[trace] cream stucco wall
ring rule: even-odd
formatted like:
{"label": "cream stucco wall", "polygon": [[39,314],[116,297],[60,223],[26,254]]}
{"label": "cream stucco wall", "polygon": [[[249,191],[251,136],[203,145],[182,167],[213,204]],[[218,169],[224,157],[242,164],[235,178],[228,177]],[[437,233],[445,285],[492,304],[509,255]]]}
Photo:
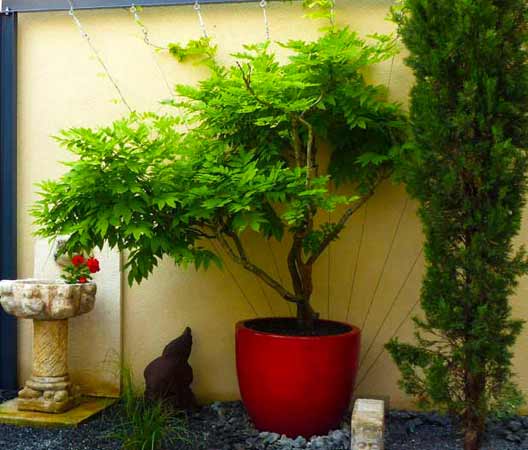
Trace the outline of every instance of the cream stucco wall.
{"label": "cream stucco wall", "polygon": [[[339,244],[333,244],[317,266],[315,304],[323,316],[364,325],[363,346],[365,357],[359,377],[358,393],[388,396],[395,405],[410,406],[397,387],[397,371],[381,347],[396,330],[403,339],[412,337],[412,324],[405,319],[418,297],[423,266],[420,254],[421,236],[414,203],[406,198],[403,188],[386,183],[373,200],[352,219]],[[57,177],[64,169],[57,163],[70,157],[49,137],[62,128],[74,126],[96,126],[117,118],[126,112],[122,104],[115,104],[116,94],[66,12],[21,15],[19,26],[19,276],[30,276],[33,263],[32,227],[28,209],[37,197],[35,183],[44,178]],[[201,400],[238,398],[235,372],[233,328],[236,321],[254,316],[253,307],[259,316],[289,314],[288,307],[270,290],[229,262],[223,272],[213,269],[207,274],[178,269],[168,260],[163,262],[151,278],[138,287],[123,286],[123,356],[141,382],[144,365],[159,354],[164,345],[189,325],[194,330],[195,342],[191,361],[195,372],[194,388]],[[143,42],[140,30],[133,22],[128,11],[124,10],[80,12],[79,17],[131,105],[138,110],[158,110],[158,100],[167,96],[167,91],[153,58],[157,59],[170,83],[193,83],[203,74],[199,68],[179,64],[164,54],[155,55]],[[257,3],[202,6],[202,12],[209,33],[218,44],[221,58],[229,62],[229,54],[240,49],[241,44],[259,41],[264,37],[262,13]],[[141,14],[154,43],[183,42],[200,36],[196,15],[191,6],[145,9]],[[385,19],[391,2],[384,0],[338,0],[337,16],[340,22],[349,24],[363,35],[393,31],[393,25]],[[272,39],[315,38],[318,26],[305,18],[298,2],[270,2],[268,9]],[[390,62],[377,66],[371,75],[378,82],[391,82],[391,96],[405,102],[411,82],[410,74],[403,66],[401,58],[397,58],[389,78]],[[284,249],[277,245],[270,246],[249,236],[252,256],[285,279]],[[30,336],[25,326],[20,331],[20,375],[23,380],[30,370]],[[527,333],[519,341],[517,368],[523,388],[528,391],[528,361],[521,356],[526,349]],[[523,301],[528,284],[524,281],[515,300],[515,313],[528,317],[528,306]],[[528,240],[528,230],[525,226],[521,240]],[[362,378],[370,366],[369,377]]]}

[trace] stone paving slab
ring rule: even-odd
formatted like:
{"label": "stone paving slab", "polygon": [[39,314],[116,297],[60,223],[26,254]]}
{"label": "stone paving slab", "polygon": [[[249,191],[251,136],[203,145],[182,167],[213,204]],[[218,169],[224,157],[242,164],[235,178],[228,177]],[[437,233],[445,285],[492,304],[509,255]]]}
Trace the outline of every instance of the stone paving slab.
{"label": "stone paving slab", "polygon": [[92,397],[83,397],[80,405],[66,412],[57,414],[46,413],[30,411],[19,411],[17,408],[17,399],[8,400],[0,405],[0,423],[25,426],[46,427],[75,427],[111,405],[118,400],[114,398]]}

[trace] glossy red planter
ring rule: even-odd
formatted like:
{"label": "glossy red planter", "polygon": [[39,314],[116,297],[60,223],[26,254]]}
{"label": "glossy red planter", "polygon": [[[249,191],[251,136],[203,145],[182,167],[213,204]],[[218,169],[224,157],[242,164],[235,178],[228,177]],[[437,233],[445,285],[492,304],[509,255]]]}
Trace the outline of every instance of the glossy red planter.
{"label": "glossy red planter", "polygon": [[[250,417],[259,430],[271,431],[291,437],[321,435],[338,426],[350,402],[357,371],[360,346],[360,329],[344,324],[350,327],[350,331],[337,335],[310,337],[287,336],[256,331],[246,326],[247,322],[238,322],[236,329],[236,355],[238,380],[242,399]],[[260,321],[274,319],[255,319]]]}

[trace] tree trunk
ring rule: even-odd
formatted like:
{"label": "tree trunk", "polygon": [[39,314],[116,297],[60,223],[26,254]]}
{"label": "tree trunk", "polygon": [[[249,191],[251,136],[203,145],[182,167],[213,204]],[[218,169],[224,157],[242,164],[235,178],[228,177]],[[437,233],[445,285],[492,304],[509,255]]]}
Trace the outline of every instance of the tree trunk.
{"label": "tree trunk", "polygon": [[479,417],[474,417],[465,424],[464,440],[464,450],[479,450],[481,446],[482,438],[484,431],[484,427]]}
{"label": "tree trunk", "polygon": [[299,271],[298,271],[301,282],[301,289],[300,293],[303,300],[297,306],[297,318],[300,327],[308,333],[313,333],[315,321],[318,317],[318,315],[313,309],[310,304],[311,296],[313,291],[312,276],[312,265],[302,264]]}
{"label": "tree trunk", "polygon": [[295,295],[297,299],[297,319],[299,328],[309,334],[313,333],[315,322],[319,315],[314,311],[310,304],[313,288],[313,264],[304,262],[302,256],[302,245],[303,239],[309,232],[313,228],[311,219],[305,230],[297,232],[294,236],[292,246],[288,255],[288,267]]}
{"label": "tree trunk", "polygon": [[479,450],[482,442],[482,438],[485,428],[484,416],[480,410],[480,406],[483,400],[482,398],[484,393],[484,377],[480,375],[476,377],[470,373],[466,373],[466,396],[468,408],[464,416],[464,450]]}
{"label": "tree trunk", "polygon": [[297,304],[297,318],[299,327],[307,332],[313,332],[314,328],[315,321],[318,317],[318,315],[313,309],[310,304],[309,299]]}

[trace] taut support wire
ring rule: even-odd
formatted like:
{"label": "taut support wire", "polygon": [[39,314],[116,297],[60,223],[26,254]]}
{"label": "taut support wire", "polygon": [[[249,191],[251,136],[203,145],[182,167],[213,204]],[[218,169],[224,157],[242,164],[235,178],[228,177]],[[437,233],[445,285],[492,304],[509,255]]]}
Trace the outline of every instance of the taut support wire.
{"label": "taut support wire", "polygon": [[[367,369],[364,374],[356,385],[356,389],[360,387],[367,378],[369,374],[385,351],[385,347],[381,349],[374,360]],[[412,306],[406,315],[399,324],[395,331],[392,334],[389,339],[396,337],[400,330],[416,308],[419,304],[420,298],[418,298]]]}
{"label": "taut support wire", "polygon": [[133,3],[130,9],[130,13],[133,15],[134,21],[140,28],[143,34],[143,40],[152,50],[151,56],[156,66],[164,84],[166,88],[169,93],[170,97],[174,99],[174,93],[171,87],[166,75],[161,66],[155,53],[160,50],[167,50],[167,48],[152,43],[150,39],[150,34],[145,24],[141,21],[137,7]]}
{"label": "taut support wire", "polygon": [[394,248],[395,241],[401,226],[404,215],[407,208],[408,202],[408,198],[406,197],[402,210],[398,219],[397,224],[392,237],[390,244],[389,249],[384,260],[381,271],[379,276],[374,290],[370,300],[366,315],[362,323],[361,328],[363,332],[370,316],[371,311],[374,303],[384,275],[391,255]]}
{"label": "taut support wire", "polygon": [[265,28],[265,32],[266,40],[269,41],[270,39],[270,33],[269,22],[267,14],[267,1],[265,0],[261,0],[259,4],[262,10]]}
{"label": "taut support wire", "polygon": [[198,19],[200,27],[203,37],[207,39],[208,37],[207,31],[205,25],[202,14],[201,13],[201,5],[200,5],[198,0],[196,0],[193,7],[196,12]]}
{"label": "taut support wire", "polygon": [[390,306],[377,330],[376,334],[372,339],[366,351],[364,352],[360,362],[360,367],[367,358],[369,353],[376,341],[381,332],[381,331],[393,310],[397,302],[413,272],[423,252],[423,248],[421,248],[414,260],[403,281],[395,296],[392,301]]}
{"label": "taut support wire", "polygon": [[72,18],[78,29],[81,35],[86,41],[97,60],[103,69],[106,75],[111,82],[118,94],[122,102],[127,108],[130,112],[134,112],[130,105],[125,98],[119,86],[116,81],[111,74],[107,66],[101,56],[99,52],[94,45],[90,37],[83,27],[75,12],[74,7],[72,0],[67,0],[70,7],[69,14]]}
{"label": "taut support wire", "polygon": [[162,46],[157,45],[151,42],[150,38],[150,34],[146,26],[141,20],[139,14],[139,10],[133,3],[130,8],[130,13],[133,15],[135,23],[139,26],[143,34],[144,39],[143,39],[146,44],[158,50],[167,50],[167,48]]}

